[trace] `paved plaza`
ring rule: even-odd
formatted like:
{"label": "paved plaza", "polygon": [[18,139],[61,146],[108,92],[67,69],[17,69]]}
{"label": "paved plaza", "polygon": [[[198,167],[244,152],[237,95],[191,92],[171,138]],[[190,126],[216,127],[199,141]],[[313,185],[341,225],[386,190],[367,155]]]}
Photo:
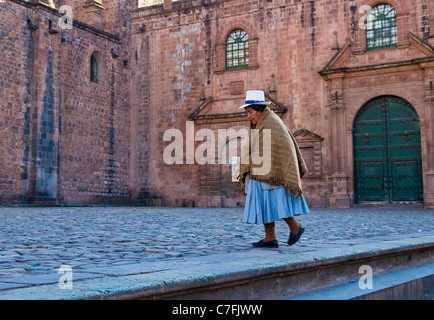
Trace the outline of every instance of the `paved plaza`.
{"label": "paved plaza", "polygon": [[[141,263],[184,261],[194,257],[201,257],[238,252],[257,250],[251,247],[251,243],[263,238],[263,225],[249,225],[242,222],[243,208],[176,208],[154,207],[0,207],[0,280],[25,276],[57,273],[62,265],[68,265],[76,272],[110,268],[114,270],[123,266]],[[371,242],[410,238],[434,234],[434,210],[426,210],[414,207],[392,208],[320,209],[312,209],[310,214],[296,218],[305,226],[306,231],[300,241],[293,248],[287,245],[288,230],[284,221],[276,223],[276,233],[280,245],[279,252],[295,255],[300,252],[354,245]]]}

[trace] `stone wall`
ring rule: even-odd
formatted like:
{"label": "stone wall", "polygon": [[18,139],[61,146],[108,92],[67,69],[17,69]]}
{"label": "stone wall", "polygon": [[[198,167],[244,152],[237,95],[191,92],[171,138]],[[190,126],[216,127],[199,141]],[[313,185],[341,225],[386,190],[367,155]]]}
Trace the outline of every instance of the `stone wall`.
{"label": "stone wall", "polygon": [[[132,15],[132,49],[138,58],[137,70],[144,70],[132,78],[145,108],[138,108],[138,118],[150,128],[138,134],[138,139],[147,142],[138,151],[138,159],[148,153],[151,159],[143,167],[148,169],[146,188],[166,200],[170,204],[235,205],[242,203],[242,196],[237,196],[235,201],[228,201],[226,189],[233,190],[234,186],[220,181],[228,181],[222,170],[210,164],[202,166],[197,164],[167,165],[162,160],[163,152],[168,143],[161,143],[165,130],[175,128],[186,134],[186,122],[191,114],[207,100],[211,101],[201,111],[202,121],[195,117],[196,131],[206,127],[216,132],[220,128],[249,125],[240,117],[234,118],[232,114],[238,112],[238,106],[242,104],[246,90],[257,89],[263,90],[288,110],[281,117],[292,131],[301,133],[297,136],[312,173],[303,180],[305,194],[311,205],[348,207],[353,205],[352,124],[353,120],[346,111],[355,112],[376,95],[399,94],[421,105],[419,117],[424,118],[425,98],[419,94],[424,90],[423,79],[415,75],[406,88],[397,78],[391,86],[373,87],[368,83],[373,74],[387,73],[398,75],[405,71],[402,67],[410,57],[432,60],[433,54],[432,47],[422,45],[424,41],[431,41],[429,23],[433,8],[431,3],[416,1],[410,4],[404,1],[387,1],[397,10],[398,44],[396,48],[367,52],[363,23],[368,12],[365,6],[373,7],[378,1],[230,1],[204,1],[190,0],[135,10]],[[249,34],[249,65],[246,69],[231,71],[225,70],[225,39],[233,29],[242,29]],[[321,70],[354,66],[372,71],[353,76],[364,84],[360,90],[353,90],[351,82],[335,80],[332,74],[325,76]],[[214,190],[214,196],[201,197],[205,190]]]}
{"label": "stone wall", "polygon": [[[2,3],[1,38],[8,50],[1,50],[8,59],[2,59],[2,93],[0,118],[1,124],[0,129],[5,138],[0,141],[2,162],[0,173],[1,202],[53,204],[129,202],[129,122],[128,57],[124,57],[120,37],[76,20],[70,29],[61,29],[58,21],[62,16],[57,9],[35,2],[15,1]],[[98,82],[90,82],[90,63],[92,54],[96,57],[98,66]]]}
{"label": "stone wall", "polygon": [[[395,7],[398,44],[392,48],[372,51],[366,50],[366,34],[363,23],[369,8],[379,4],[376,0],[291,1],[209,0],[160,1],[157,5],[139,8],[137,0],[0,0],[0,48],[2,56],[0,63],[0,203],[39,203],[64,204],[87,203],[148,203],[149,199],[168,205],[205,206],[242,206],[244,199],[237,182],[232,182],[233,166],[229,157],[222,162],[198,163],[194,152],[207,149],[203,137],[194,134],[207,132],[217,136],[223,130],[247,128],[248,122],[238,108],[244,101],[246,90],[264,90],[273,108],[295,134],[310,171],[303,181],[304,193],[310,205],[348,207],[354,205],[353,122],[360,109],[372,99],[386,95],[397,96],[411,103],[420,117],[422,159],[425,207],[434,207],[433,104],[434,44],[433,30],[434,0],[418,0],[411,2],[400,0],[385,1]],[[249,63],[247,68],[228,71],[225,65],[225,40],[233,29],[243,29],[249,35]],[[162,139],[169,129],[179,130],[183,138],[182,161],[177,164],[166,164],[163,155],[170,142]],[[70,5],[75,19],[71,29],[60,28],[59,20],[65,15],[58,9],[63,5]],[[214,145],[216,155],[223,149],[238,149],[240,145],[231,145],[228,140],[239,141],[241,137],[228,138],[224,146]],[[97,69],[97,80],[91,79]]]}

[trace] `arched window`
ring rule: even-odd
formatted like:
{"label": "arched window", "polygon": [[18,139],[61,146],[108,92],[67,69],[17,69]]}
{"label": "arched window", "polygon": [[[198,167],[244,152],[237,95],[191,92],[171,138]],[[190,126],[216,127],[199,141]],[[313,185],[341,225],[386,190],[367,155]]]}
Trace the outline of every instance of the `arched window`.
{"label": "arched window", "polygon": [[396,13],[395,8],[388,4],[379,4],[370,11],[367,16],[366,41],[367,46],[367,50],[371,50],[387,48],[394,47],[397,45],[397,32]]}
{"label": "arched window", "polygon": [[98,83],[99,78],[98,77],[99,70],[98,67],[98,61],[96,56],[93,53],[90,59],[90,81],[96,83]]}
{"label": "arched window", "polygon": [[247,68],[249,63],[249,55],[248,34],[244,31],[240,29],[236,29],[230,33],[226,40],[226,70],[230,70]]}

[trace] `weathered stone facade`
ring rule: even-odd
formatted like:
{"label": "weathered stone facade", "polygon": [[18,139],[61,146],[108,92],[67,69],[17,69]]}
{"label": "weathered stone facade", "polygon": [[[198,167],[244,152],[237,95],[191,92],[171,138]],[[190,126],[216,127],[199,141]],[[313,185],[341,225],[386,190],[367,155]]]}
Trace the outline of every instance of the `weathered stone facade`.
{"label": "weathered stone facade", "polygon": [[[243,104],[246,90],[264,90],[273,108],[295,134],[309,168],[309,174],[303,181],[305,196],[311,206],[350,207],[366,195],[356,178],[355,151],[369,148],[375,134],[355,132],[354,128],[364,107],[374,100],[384,104],[396,98],[417,113],[420,131],[406,129],[404,119],[397,135],[401,150],[416,143],[420,149],[420,164],[414,165],[420,177],[420,199],[409,198],[430,208],[434,208],[434,88],[434,39],[431,27],[434,15],[434,1],[372,0],[295,1],[201,0],[159,1],[159,5],[138,8],[138,0],[100,0],[48,1],[0,0],[0,46],[3,58],[0,62],[0,202],[5,203],[46,202],[63,204],[86,203],[150,203],[149,199],[168,205],[189,206],[242,206],[244,199],[237,182],[232,182],[233,170],[232,160],[228,155],[223,162],[209,156],[238,150],[240,137],[233,135],[223,136],[224,143],[219,145],[217,139],[231,130],[240,132],[249,125],[238,107]],[[391,47],[374,50],[367,49],[366,23],[368,9],[384,3],[395,9],[396,43]],[[230,32],[239,28],[248,34],[249,58],[248,67],[229,71],[226,66],[226,41]],[[396,163],[385,156],[384,169],[385,200],[374,203],[406,202],[393,196],[393,181],[399,179],[397,168],[411,162],[404,154]],[[162,139],[169,129],[179,130],[183,137],[182,160],[170,165],[163,160],[171,140]],[[62,30],[56,22],[63,16],[58,9],[63,4],[71,5],[74,15],[73,29]],[[205,148],[210,161],[199,164],[195,155],[202,155]],[[95,60],[98,66],[98,82],[91,81],[94,73]],[[360,136],[367,144],[359,146],[353,142]],[[394,135],[384,134],[385,141],[394,140]],[[212,145],[211,133],[216,139]]]}
{"label": "weathered stone facade", "polygon": [[[129,201],[129,135],[130,108],[128,79],[129,71],[122,60],[128,60],[120,37],[75,19],[71,28],[61,29],[58,21],[64,16],[54,7],[38,1],[9,1],[0,2],[1,53],[0,122],[1,138],[0,199],[2,203],[29,203],[52,204],[96,203],[103,202],[112,203]],[[98,67],[98,82],[90,82],[90,66],[91,56],[96,56]],[[112,53],[119,54],[119,58],[114,58]],[[116,33],[120,27],[110,30]],[[117,7],[110,10],[116,12]]]}

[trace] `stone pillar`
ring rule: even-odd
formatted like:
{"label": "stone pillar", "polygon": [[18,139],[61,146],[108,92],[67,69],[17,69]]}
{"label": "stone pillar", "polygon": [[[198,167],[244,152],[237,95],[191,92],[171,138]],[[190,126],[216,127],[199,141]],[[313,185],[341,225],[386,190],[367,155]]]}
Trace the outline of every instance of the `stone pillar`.
{"label": "stone pillar", "polygon": [[102,13],[104,9],[103,7],[102,0],[86,0],[85,4],[83,5],[82,14],[82,18],[81,16],[82,21],[88,24],[98,28],[102,28]]}
{"label": "stone pillar", "polygon": [[422,154],[422,163],[424,186],[424,207],[428,209],[434,209],[434,63],[428,62],[421,65],[425,70],[425,121],[421,122]]}
{"label": "stone pillar", "polygon": [[51,42],[47,40],[47,27],[42,23],[45,18],[45,12],[37,9],[33,23],[39,27],[31,33],[32,40],[30,49],[33,53],[30,70],[31,74],[31,111],[30,134],[30,146],[29,169],[27,195],[28,202],[34,204],[49,205],[58,203],[59,140],[59,94],[58,90],[59,82],[58,76],[56,73],[56,56],[55,51],[56,47],[50,44]]}
{"label": "stone pillar", "polygon": [[348,184],[347,151],[346,113],[346,106],[343,100],[342,75],[335,75],[333,79],[328,81],[329,86],[328,90],[329,98],[330,122],[330,136],[331,168],[331,174],[330,178],[332,187],[331,194],[329,194],[330,207],[347,208],[351,207],[351,203],[348,191]]}

